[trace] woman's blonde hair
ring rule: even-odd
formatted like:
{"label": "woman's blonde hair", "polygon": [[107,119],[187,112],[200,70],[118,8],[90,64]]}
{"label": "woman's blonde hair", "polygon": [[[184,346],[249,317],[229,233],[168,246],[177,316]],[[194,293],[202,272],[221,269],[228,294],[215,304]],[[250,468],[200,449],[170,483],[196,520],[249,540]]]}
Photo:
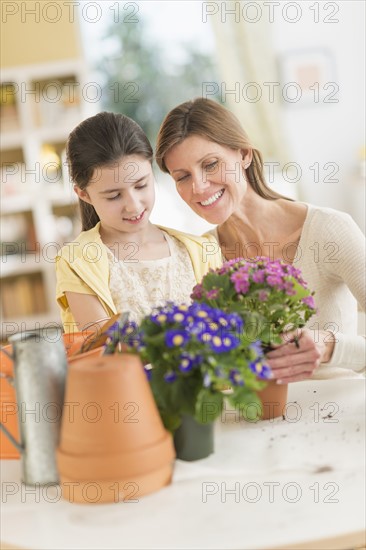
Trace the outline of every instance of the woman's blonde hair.
{"label": "woman's blonde hair", "polygon": [[246,172],[247,179],[254,191],[260,196],[266,199],[271,200],[286,198],[268,187],[263,172],[263,160],[260,152],[253,148],[247,135],[236,116],[217,102],[208,99],[199,98],[183,103],[171,110],[165,118],[158,132],[155,157],[158,165],[162,171],[168,173],[164,158],[170,149],[188,137],[194,135],[204,137],[211,141],[234,150],[252,151],[253,157],[252,161]]}

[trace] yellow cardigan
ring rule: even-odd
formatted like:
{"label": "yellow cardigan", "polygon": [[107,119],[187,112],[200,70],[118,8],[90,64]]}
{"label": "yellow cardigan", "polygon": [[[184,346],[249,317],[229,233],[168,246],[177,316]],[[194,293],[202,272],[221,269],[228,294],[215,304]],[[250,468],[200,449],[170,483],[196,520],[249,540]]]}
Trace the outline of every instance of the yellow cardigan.
{"label": "yellow cardigan", "polygon": [[[106,312],[106,316],[111,316],[117,313],[109,288],[109,263],[106,249],[101,239],[99,230],[100,222],[94,228],[83,232],[73,242],[69,243],[62,248],[56,258],[56,274],[57,278],[56,291],[56,298],[61,310],[61,317],[65,332],[72,332],[78,330],[68,304],[65,292],[73,292],[93,295],[97,296]],[[183,243],[186,247],[191,259],[196,281],[200,282],[202,278],[210,268],[214,269],[222,265],[221,251],[217,241],[213,235],[196,236],[159,226],[163,230]]]}

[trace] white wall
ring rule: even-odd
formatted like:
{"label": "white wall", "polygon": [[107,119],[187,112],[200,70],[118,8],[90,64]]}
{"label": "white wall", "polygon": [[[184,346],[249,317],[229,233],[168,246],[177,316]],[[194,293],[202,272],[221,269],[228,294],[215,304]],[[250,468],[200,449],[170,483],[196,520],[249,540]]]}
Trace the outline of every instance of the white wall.
{"label": "white wall", "polygon": [[[278,176],[274,187],[289,195],[320,205],[325,205],[349,212],[360,226],[365,231],[365,187],[359,175],[359,150],[365,143],[364,125],[365,115],[364,105],[365,99],[365,2],[355,0],[331,2],[298,1],[264,2],[240,2],[240,9],[249,4],[256,4],[262,7],[263,17],[268,17],[269,11],[268,4],[273,4],[275,17],[269,28],[276,57],[280,67],[284,54],[298,50],[304,53],[324,49],[328,52],[334,69],[330,77],[340,88],[335,97],[339,103],[304,103],[292,104],[281,101],[281,120],[289,150],[289,158],[301,167],[302,177],[298,183],[288,183]],[[215,49],[210,16],[203,22],[202,2],[175,1],[171,3],[151,1],[138,3],[141,16],[146,16],[150,24],[149,32],[168,54],[169,59],[180,58],[185,44],[193,42],[218,57],[221,45],[217,44]],[[176,193],[173,181],[156,169],[157,184],[157,202],[152,218],[154,222],[172,226],[187,231],[200,232],[211,226],[199,219],[181,202]],[[84,30],[88,45],[96,42],[93,52],[102,51],[95,25],[88,24]],[[323,168],[326,163],[335,163],[338,170],[333,177],[340,182],[325,183],[325,178],[331,175],[331,167]],[[314,170],[309,169],[315,163],[319,164],[320,182],[314,181]],[[292,24],[286,19],[294,19],[295,9],[301,9],[301,18]],[[103,5],[105,18],[112,13],[106,4],[117,4],[106,1]],[[241,75],[234,74],[227,86],[240,79]],[[221,11],[224,3],[216,1],[205,4],[216,5]],[[319,22],[315,22],[316,14],[314,8],[319,8]],[[227,7],[232,7],[239,2],[226,2]],[[332,21],[338,19],[336,23],[326,22],[327,18]],[[247,15],[252,16],[254,12],[249,10]],[[102,28],[102,20],[98,25],[98,29]],[[230,63],[229,55],[224,63]],[[222,17],[219,12],[215,17]]]}
{"label": "white wall", "polygon": [[[331,80],[338,84],[339,92],[333,97],[339,99],[338,103],[311,102],[307,105],[284,103],[283,110],[283,120],[293,160],[301,165],[303,174],[300,189],[303,200],[347,211],[352,215],[361,228],[365,231],[365,186],[360,174],[359,156],[361,147],[365,145],[365,3],[360,1],[340,2],[296,2],[302,6],[302,19],[296,23],[290,24],[281,17],[275,19],[273,26],[273,42],[279,57],[287,52],[298,50],[304,52],[323,48],[328,51],[334,70]],[[334,175],[334,179],[339,179],[339,183],[326,183],[323,179],[331,174],[332,168],[325,170],[321,169],[327,162],[332,162],[339,166],[339,172]],[[319,184],[314,181],[314,171],[308,168],[319,162],[320,172]],[[319,3],[319,23],[314,23],[315,13],[309,7]],[[332,20],[339,19],[338,23],[327,23],[323,21],[327,17]],[[334,89],[329,86],[327,93]],[[332,15],[336,8],[340,9]],[[290,18],[295,16],[289,12]]]}
{"label": "white wall", "polygon": [[[307,102],[305,96],[296,104],[277,99],[280,103],[281,121],[288,146],[288,158],[300,167],[303,176],[297,183],[285,182],[280,172],[272,186],[288,195],[316,204],[332,207],[350,213],[361,228],[365,232],[365,187],[360,168],[360,150],[365,144],[365,43],[365,5],[364,1],[320,2],[281,2],[275,9],[273,22],[270,27],[275,54],[282,77],[280,88],[291,79],[291,74],[283,74],[281,70],[287,57],[297,51],[300,57],[317,55],[317,51],[326,52],[330,73],[325,76],[325,82],[335,82],[325,90],[321,83],[319,102],[315,102],[313,94]],[[205,222],[197,219],[180,202],[172,188],[174,184],[166,176],[156,173],[159,184],[157,204],[154,216],[163,223],[188,231],[203,230],[210,226]],[[268,17],[269,8],[262,4],[262,15]],[[210,34],[207,25],[202,23],[200,32]],[[323,101],[328,93],[328,99],[338,99],[337,104]],[[319,182],[315,174],[315,162],[319,168]],[[295,23],[287,21],[296,19],[296,11],[302,15]],[[329,97],[336,85],[340,88],[333,96]],[[327,177],[339,181],[326,183]],[[253,17],[254,12],[247,11],[248,16]],[[217,48],[222,50],[223,45],[218,43]],[[215,17],[224,18],[219,12]],[[241,1],[241,7],[249,3]],[[233,75],[239,80],[241,75]],[[255,2],[258,6],[264,2]]]}

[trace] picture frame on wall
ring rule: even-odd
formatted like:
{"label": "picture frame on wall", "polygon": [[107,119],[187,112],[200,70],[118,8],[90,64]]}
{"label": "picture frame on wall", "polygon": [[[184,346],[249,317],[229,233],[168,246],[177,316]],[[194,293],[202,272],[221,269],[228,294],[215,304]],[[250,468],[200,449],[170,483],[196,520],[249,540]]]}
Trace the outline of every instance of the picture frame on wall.
{"label": "picture frame on wall", "polygon": [[337,103],[339,102],[339,87],[336,76],[335,62],[331,53],[326,49],[308,49],[294,50],[280,56],[279,65],[279,69],[283,102],[286,106],[296,106],[301,107]]}

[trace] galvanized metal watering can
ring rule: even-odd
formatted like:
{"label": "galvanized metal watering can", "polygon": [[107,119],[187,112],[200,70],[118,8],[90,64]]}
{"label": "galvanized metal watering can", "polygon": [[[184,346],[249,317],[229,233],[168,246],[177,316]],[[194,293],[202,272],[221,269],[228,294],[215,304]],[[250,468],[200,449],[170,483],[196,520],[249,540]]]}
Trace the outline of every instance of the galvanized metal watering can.
{"label": "galvanized metal watering can", "polygon": [[21,453],[22,469],[22,481],[28,485],[58,483],[59,478],[56,463],[55,451],[58,444],[63,404],[67,362],[65,349],[60,328],[48,328],[18,333],[9,337],[9,342],[12,346],[13,351],[11,356],[4,348],[0,351],[10,357],[14,364],[14,378],[3,374],[15,387],[17,402],[20,443],[11,435],[4,424],[0,423],[0,428]]}

